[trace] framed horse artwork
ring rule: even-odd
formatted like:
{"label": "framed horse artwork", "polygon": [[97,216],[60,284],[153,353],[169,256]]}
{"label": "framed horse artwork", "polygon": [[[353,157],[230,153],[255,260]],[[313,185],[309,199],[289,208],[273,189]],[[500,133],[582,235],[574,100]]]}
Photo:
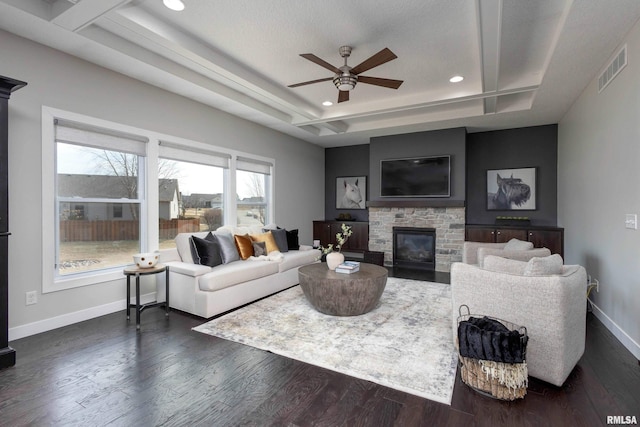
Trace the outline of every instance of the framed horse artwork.
{"label": "framed horse artwork", "polygon": [[336,209],[366,209],[366,176],[359,176],[355,177],[338,177],[336,180]]}
{"label": "framed horse artwork", "polygon": [[530,168],[509,169],[491,170],[487,170],[487,210],[536,210],[536,167]]}

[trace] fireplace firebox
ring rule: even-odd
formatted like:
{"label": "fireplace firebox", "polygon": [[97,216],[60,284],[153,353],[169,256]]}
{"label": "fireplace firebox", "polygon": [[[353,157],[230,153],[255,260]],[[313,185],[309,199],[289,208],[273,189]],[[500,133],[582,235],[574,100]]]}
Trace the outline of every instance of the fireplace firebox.
{"label": "fireplace firebox", "polygon": [[393,227],[393,267],[420,269],[425,270],[435,270],[436,260],[435,252],[436,244],[436,229],[432,228],[402,227]]}

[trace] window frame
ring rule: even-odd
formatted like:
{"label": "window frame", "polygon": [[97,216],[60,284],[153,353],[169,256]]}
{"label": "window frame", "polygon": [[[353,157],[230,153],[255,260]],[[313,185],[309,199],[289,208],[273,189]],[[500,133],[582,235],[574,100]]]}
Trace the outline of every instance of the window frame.
{"label": "window frame", "polygon": [[[57,212],[55,174],[56,176],[55,129],[54,121],[58,119],[110,130],[119,133],[135,135],[145,139],[146,154],[143,158],[142,174],[143,192],[140,202],[140,244],[143,251],[157,250],[159,243],[159,213],[158,162],[160,158],[168,158],[160,155],[162,144],[170,145],[172,149],[188,152],[201,152],[212,156],[221,155],[229,159],[224,185],[224,213],[223,222],[225,226],[237,226],[236,174],[238,162],[253,162],[270,167],[270,178],[264,195],[267,200],[267,221],[274,223],[275,192],[274,187],[276,168],[275,159],[225,148],[202,142],[177,137],[46,106],[42,106],[41,127],[42,137],[42,292],[47,293],[108,282],[125,280],[120,267],[74,274],[69,277],[56,275],[55,259],[57,240],[56,227],[58,223]],[[187,158],[174,160],[189,161]]]}

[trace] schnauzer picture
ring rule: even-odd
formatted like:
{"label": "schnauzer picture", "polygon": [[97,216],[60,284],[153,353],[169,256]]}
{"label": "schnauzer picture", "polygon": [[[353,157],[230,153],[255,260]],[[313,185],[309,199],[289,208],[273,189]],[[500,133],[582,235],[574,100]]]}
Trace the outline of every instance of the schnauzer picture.
{"label": "schnauzer picture", "polygon": [[487,170],[487,210],[535,210],[536,196],[535,198],[536,168],[526,168],[522,169]]}

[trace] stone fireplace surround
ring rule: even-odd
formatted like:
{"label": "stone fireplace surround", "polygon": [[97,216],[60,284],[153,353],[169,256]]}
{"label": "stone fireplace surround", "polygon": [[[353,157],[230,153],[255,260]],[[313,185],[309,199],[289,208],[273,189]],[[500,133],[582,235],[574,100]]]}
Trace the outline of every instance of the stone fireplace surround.
{"label": "stone fireplace surround", "polygon": [[413,227],[436,228],[436,262],[435,271],[450,272],[451,262],[462,261],[462,248],[464,240],[465,226],[465,206],[447,206],[438,202],[420,203],[416,202],[414,206],[408,201],[372,203],[368,203],[369,215],[369,250],[384,252],[384,264],[392,267],[393,259],[393,227]]}

